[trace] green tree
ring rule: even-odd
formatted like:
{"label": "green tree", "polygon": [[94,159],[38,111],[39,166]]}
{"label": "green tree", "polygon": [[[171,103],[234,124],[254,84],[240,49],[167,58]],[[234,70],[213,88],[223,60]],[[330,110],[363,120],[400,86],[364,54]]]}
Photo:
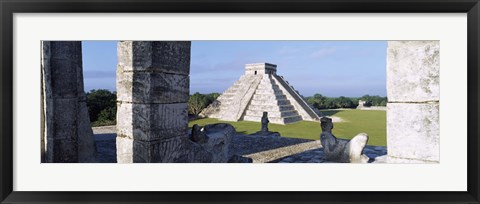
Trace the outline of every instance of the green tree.
{"label": "green tree", "polygon": [[372,96],[368,95],[365,95],[361,97],[360,100],[366,101],[365,106],[386,106],[387,101],[387,97],[383,97],[376,95]]}
{"label": "green tree", "polygon": [[96,90],[94,89],[86,94],[87,102],[87,106],[90,118],[93,124],[100,124],[97,120],[109,121],[115,125],[116,119],[116,92],[110,92],[109,90],[103,89]]}
{"label": "green tree", "polygon": [[189,114],[192,114],[197,115],[207,106],[209,101],[206,95],[201,94],[197,92],[196,93],[190,96],[188,102],[188,108]]}
{"label": "green tree", "polygon": [[207,99],[207,104],[206,104],[207,106],[217,99],[220,95],[220,93],[211,93],[206,95],[205,95]]}

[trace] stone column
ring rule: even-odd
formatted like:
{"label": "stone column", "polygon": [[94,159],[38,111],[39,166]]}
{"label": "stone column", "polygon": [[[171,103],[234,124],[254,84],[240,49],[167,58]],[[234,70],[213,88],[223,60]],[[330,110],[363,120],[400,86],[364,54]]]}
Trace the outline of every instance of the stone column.
{"label": "stone column", "polygon": [[440,67],[439,58],[439,41],[389,41],[387,52],[387,95],[388,99],[387,110],[387,138],[388,156],[387,161],[390,163],[424,163],[439,162],[440,141],[439,122],[439,71]]}
{"label": "stone column", "polygon": [[117,90],[117,162],[121,163],[142,162],[190,162],[192,156],[190,144],[188,140],[188,112],[190,55],[191,42],[153,41],[120,41],[118,45]]}
{"label": "stone column", "polygon": [[42,144],[42,161],[47,162],[65,162],[69,163],[80,162],[94,162],[96,153],[93,133],[90,124],[83,85],[82,60],[81,41],[42,41],[41,63],[42,79],[42,136],[41,140]]}

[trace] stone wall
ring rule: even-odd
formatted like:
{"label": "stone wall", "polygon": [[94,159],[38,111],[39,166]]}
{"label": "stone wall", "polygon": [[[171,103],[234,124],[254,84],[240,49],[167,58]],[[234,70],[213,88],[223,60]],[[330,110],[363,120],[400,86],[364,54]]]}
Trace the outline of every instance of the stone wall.
{"label": "stone wall", "polygon": [[387,95],[388,99],[387,110],[387,136],[388,158],[388,163],[422,163],[439,162],[440,137],[439,126],[439,71],[440,67],[439,58],[439,41],[389,41],[387,52]]}
{"label": "stone wall", "polygon": [[42,137],[41,142],[42,148],[42,162],[66,162],[70,163],[83,162],[94,162],[96,153],[94,140],[87,108],[86,103],[86,98],[83,86],[82,57],[81,41],[42,41],[41,63],[42,89]]}

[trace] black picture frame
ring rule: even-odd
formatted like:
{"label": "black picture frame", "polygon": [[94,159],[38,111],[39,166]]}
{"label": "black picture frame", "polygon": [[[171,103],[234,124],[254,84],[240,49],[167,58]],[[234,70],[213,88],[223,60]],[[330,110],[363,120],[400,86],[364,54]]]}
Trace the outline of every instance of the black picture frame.
{"label": "black picture frame", "polygon": [[[232,0],[228,1],[216,0],[94,0],[0,0],[1,20],[0,44],[1,50],[0,61],[1,67],[0,94],[1,102],[0,111],[1,115],[0,130],[0,203],[52,203],[56,202],[103,203],[235,203],[383,203],[389,202],[408,203],[479,203],[479,134],[478,130],[479,102],[479,55],[480,35],[479,31],[480,7],[479,0],[335,0]],[[45,192],[22,192],[12,190],[13,184],[13,120],[14,116],[12,111],[15,104],[13,100],[13,13],[143,13],[145,12],[186,13],[197,13],[204,12],[223,13],[227,12],[240,13],[253,13],[257,12],[278,13],[315,13],[319,12],[336,13],[458,13],[467,13],[468,33],[468,171],[468,188],[466,192],[200,192]]]}

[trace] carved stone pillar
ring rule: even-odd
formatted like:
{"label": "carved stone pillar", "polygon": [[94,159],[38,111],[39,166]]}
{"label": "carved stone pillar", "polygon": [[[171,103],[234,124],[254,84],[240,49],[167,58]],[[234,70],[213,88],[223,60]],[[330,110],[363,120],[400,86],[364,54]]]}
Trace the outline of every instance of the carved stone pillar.
{"label": "carved stone pillar", "polygon": [[387,110],[387,137],[388,157],[387,161],[390,163],[422,163],[439,162],[440,141],[439,122],[439,71],[440,67],[439,46],[439,41],[389,41],[387,53],[387,95],[388,99]]}
{"label": "carved stone pillar", "polygon": [[190,54],[191,42],[153,41],[120,41],[118,45],[117,90],[117,162],[121,163],[142,162],[189,162],[192,156],[190,144],[188,140],[188,113]]}
{"label": "carved stone pillar", "polygon": [[42,41],[42,47],[41,60],[42,82],[42,128],[43,132],[41,140],[42,142],[42,162],[66,162],[70,163],[81,162],[95,162],[96,149],[92,130],[90,125],[90,121],[86,104],[86,98],[83,86],[82,59],[81,41]]}

